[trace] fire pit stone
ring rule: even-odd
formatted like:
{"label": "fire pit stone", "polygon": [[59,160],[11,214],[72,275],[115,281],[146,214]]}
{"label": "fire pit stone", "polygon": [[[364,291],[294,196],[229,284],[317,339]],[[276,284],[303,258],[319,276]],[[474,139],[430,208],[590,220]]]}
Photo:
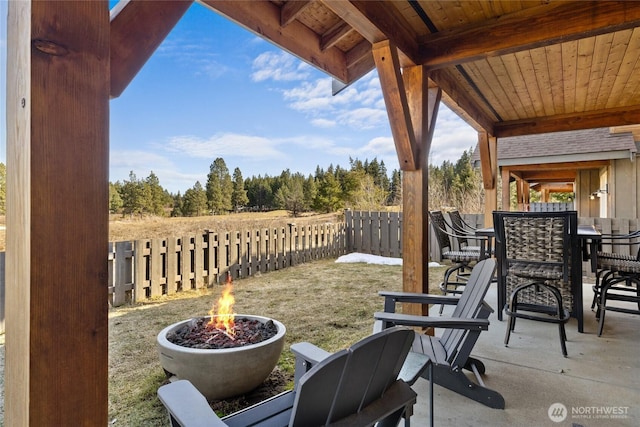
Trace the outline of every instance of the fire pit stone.
{"label": "fire pit stone", "polygon": [[167,335],[174,333],[193,320],[185,320],[171,325],[163,329],[157,336],[157,344],[162,367],[169,376],[174,376],[178,379],[187,379],[209,400],[218,400],[246,393],[260,385],[269,375],[276,365],[284,346],[285,326],[279,321],[259,316],[237,314],[235,319],[244,318],[258,321],[264,324],[271,321],[276,325],[277,329],[276,335],[264,341],[239,347],[214,349],[204,349],[184,347],[173,343],[167,339]]}

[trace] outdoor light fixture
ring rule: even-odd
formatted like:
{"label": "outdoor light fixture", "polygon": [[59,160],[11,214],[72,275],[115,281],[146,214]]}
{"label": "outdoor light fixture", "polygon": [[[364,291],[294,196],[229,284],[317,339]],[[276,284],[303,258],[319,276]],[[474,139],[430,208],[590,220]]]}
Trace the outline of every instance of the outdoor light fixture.
{"label": "outdoor light fixture", "polygon": [[605,184],[605,188],[603,189],[599,189],[591,194],[590,197],[591,200],[593,200],[597,197],[600,198],[602,194],[608,194],[608,184]]}

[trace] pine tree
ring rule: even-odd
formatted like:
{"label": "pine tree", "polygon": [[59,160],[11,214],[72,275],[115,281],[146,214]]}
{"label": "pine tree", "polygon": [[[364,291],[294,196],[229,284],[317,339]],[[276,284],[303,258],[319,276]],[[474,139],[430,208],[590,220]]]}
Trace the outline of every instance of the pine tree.
{"label": "pine tree", "polygon": [[202,187],[199,181],[197,181],[194,186],[186,191],[183,198],[182,210],[184,216],[199,216],[205,213],[207,206],[207,196],[206,192]]}
{"label": "pine tree", "polygon": [[233,210],[237,212],[242,208],[246,206],[249,201],[247,194],[247,192],[244,187],[244,183],[242,175],[240,169],[236,167],[233,174],[233,183],[232,202]]}
{"label": "pine tree", "polygon": [[233,207],[232,203],[233,183],[224,159],[220,158],[216,158],[210,166],[210,171],[208,175],[208,179],[206,185],[206,192],[207,204],[210,211],[215,214],[221,214],[231,211]]}

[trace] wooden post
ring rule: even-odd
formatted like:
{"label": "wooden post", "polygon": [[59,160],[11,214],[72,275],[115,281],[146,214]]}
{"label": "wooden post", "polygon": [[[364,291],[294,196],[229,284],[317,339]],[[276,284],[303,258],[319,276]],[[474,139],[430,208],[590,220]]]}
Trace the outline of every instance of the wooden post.
{"label": "wooden post", "polygon": [[107,263],[108,235],[109,22],[108,1],[15,1],[8,4],[8,45],[7,106],[8,139],[7,144],[7,245],[6,258],[7,316],[5,383],[5,423],[10,426],[44,425],[105,426],[108,420],[108,267]]}
{"label": "wooden post", "polygon": [[[428,293],[428,271],[427,264],[429,260],[428,242],[429,238],[428,225],[428,157],[441,95],[440,89],[428,87],[428,74],[424,66],[405,67],[401,73],[396,46],[385,40],[373,45],[372,51],[378,72],[400,166],[403,173],[403,212],[402,235],[403,270],[403,290],[409,292]],[[428,306],[405,305],[402,312],[410,314],[428,314]]]}
{"label": "wooden post", "polygon": [[485,202],[484,225],[488,227],[493,226],[492,212],[497,209],[497,175],[498,171],[497,156],[497,138],[488,134],[487,132],[478,132],[478,144],[480,155],[482,176],[485,193]]}

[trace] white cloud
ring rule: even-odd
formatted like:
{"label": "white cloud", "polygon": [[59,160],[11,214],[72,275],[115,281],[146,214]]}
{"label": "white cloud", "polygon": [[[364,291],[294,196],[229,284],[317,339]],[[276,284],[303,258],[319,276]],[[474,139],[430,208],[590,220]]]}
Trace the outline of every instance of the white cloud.
{"label": "white cloud", "polygon": [[323,118],[318,118],[316,119],[312,119],[311,122],[312,125],[319,128],[332,128],[336,127],[337,124],[335,120],[331,120]]}
{"label": "white cloud", "polygon": [[250,76],[254,82],[261,82],[266,80],[283,81],[294,81],[308,79],[311,69],[309,66],[288,53],[283,51],[277,52],[267,51],[256,57],[252,64],[253,72]]}
{"label": "white cloud", "polygon": [[264,159],[276,159],[284,154],[275,147],[280,143],[270,138],[230,133],[217,134],[205,139],[197,136],[176,136],[169,138],[168,144],[165,147],[168,151],[180,153],[191,157],[202,158],[206,158],[230,156],[237,156],[249,158]]}

